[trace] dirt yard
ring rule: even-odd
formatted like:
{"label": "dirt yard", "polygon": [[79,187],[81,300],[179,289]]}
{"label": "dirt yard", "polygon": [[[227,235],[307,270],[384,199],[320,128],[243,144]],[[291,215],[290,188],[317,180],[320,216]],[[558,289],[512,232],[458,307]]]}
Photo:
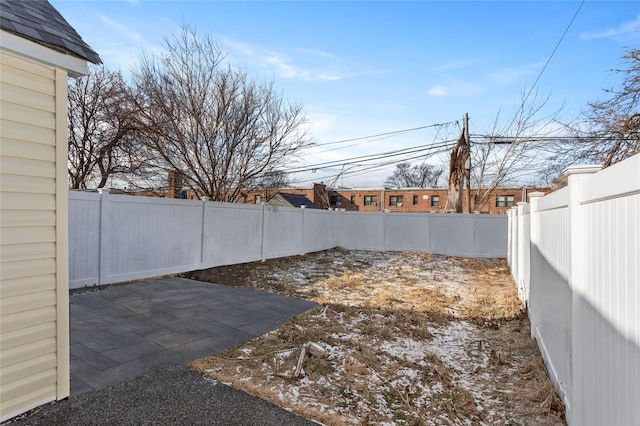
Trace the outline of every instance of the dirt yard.
{"label": "dirt yard", "polygon": [[505,261],[457,258],[413,253],[351,251],[338,249],[308,255],[193,272],[189,277],[200,280],[263,290],[318,301],[321,306],[290,321],[278,329],[217,356],[197,360],[191,366],[209,376],[272,402],[303,416],[327,425],[360,424],[397,425],[455,425],[459,424],[548,425],[564,424],[564,407],[553,391],[535,343],[531,338],[528,319],[520,304]]}

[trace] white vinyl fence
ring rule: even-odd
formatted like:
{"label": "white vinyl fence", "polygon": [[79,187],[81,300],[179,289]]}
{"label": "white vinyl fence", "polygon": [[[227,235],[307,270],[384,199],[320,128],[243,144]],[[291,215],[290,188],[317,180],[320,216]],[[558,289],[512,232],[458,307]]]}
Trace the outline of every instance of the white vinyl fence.
{"label": "white vinyl fence", "polygon": [[213,267],[268,259],[319,251],[341,246],[348,249],[414,251],[469,257],[505,257],[507,253],[507,215],[359,212],[350,212],[157,198],[110,194],[107,190],[100,193],[69,191],[70,288],[126,281]]}
{"label": "white vinyl fence", "polygon": [[530,204],[524,203],[509,211],[509,260],[520,298],[528,306],[533,336],[537,341],[557,390],[566,405],[568,423],[578,425],[640,425],[640,237],[640,154],[600,172],[600,167],[579,166],[567,169],[569,186],[546,196],[541,193],[530,193]]}

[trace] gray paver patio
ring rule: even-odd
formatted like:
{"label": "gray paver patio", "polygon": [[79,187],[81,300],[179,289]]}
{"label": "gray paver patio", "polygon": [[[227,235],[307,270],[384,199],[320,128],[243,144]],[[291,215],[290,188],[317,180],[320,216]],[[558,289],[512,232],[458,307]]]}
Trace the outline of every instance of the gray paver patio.
{"label": "gray paver patio", "polygon": [[73,294],[70,299],[71,335],[71,395],[103,388],[130,380],[153,369],[173,364],[184,365],[196,359],[218,353],[276,328],[291,318],[316,306],[313,302],[257,291],[179,278],[166,278],[108,287],[102,290]]}

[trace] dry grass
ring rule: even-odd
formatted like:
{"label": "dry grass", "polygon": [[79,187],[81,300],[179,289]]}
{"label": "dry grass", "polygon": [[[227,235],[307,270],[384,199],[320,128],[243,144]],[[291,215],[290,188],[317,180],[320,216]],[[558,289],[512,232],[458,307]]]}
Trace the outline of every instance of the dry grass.
{"label": "dry grass", "polygon": [[[337,250],[290,258],[200,271],[192,276],[201,280],[260,289],[315,300],[323,306],[295,318],[272,332],[230,350],[220,356],[201,359],[193,363],[194,367],[208,375],[327,425],[358,424],[563,424],[563,407],[553,391],[535,344],[529,337],[529,325],[504,261],[455,258],[414,253],[383,253]],[[303,374],[296,378],[285,378],[295,371],[301,349],[307,342],[316,342],[327,351],[326,357],[304,355]]]}

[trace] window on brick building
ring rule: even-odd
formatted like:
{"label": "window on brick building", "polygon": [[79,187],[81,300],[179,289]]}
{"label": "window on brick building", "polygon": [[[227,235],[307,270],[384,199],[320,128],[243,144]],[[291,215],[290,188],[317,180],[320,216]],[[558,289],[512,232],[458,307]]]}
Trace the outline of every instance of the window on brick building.
{"label": "window on brick building", "polygon": [[333,206],[341,206],[342,204],[342,197],[340,196],[331,196],[330,203]]}
{"label": "window on brick building", "polygon": [[364,205],[367,206],[377,206],[377,196],[364,196]]}
{"label": "window on brick building", "polygon": [[439,195],[432,195],[431,200],[431,206],[434,207],[438,207],[440,206]]}
{"label": "window on brick building", "polygon": [[261,197],[260,195],[256,195],[255,198],[255,204],[257,204],[261,203]]}
{"label": "window on brick building", "polygon": [[513,207],[514,205],[514,196],[512,195],[500,195],[496,197],[496,207]]}
{"label": "window on brick building", "polygon": [[403,195],[395,196],[391,195],[393,196],[389,196],[389,206],[396,206],[400,207],[403,206]]}
{"label": "window on brick building", "polygon": [[354,195],[353,194],[350,198],[350,200],[351,204],[355,205],[356,203],[356,196]]}
{"label": "window on brick building", "polygon": [[418,195],[414,195],[413,198],[413,205],[417,205],[419,201],[418,199]]}

